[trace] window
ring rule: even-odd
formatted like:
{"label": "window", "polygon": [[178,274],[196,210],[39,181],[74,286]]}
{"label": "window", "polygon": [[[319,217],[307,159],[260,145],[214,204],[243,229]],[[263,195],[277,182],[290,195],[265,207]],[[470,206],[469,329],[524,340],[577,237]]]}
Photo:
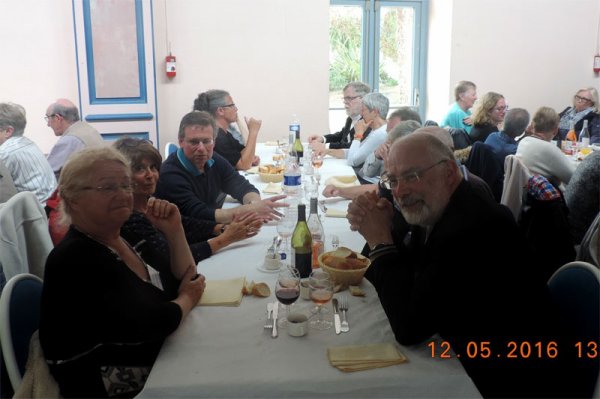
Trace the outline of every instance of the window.
{"label": "window", "polygon": [[384,0],[331,0],[330,11],[330,67],[329,71],[330,97],[330,124],[335,131],[343,124],[346,117],[342,100],[342,89],[350,81],[362,81],[369,84],[373,89],[387,96],[390,100],[390,109],[408,105],[416,107],[423,116],[423,103],[420,98],[420,93],[424,93],[426,14],[427,0],[402,1]]}

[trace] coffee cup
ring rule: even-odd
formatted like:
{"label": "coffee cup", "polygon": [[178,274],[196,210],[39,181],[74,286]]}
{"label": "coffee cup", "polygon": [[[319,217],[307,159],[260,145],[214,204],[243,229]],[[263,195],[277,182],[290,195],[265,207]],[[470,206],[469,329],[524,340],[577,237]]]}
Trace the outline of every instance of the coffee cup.
{"label": "coffee cup", "polygon": [[300,337],[306,335],[308,331],[308,319],[306,315],[302,313],[290,313],[287,317],[287,324],[288,334],[295,337]]}
{"label": "coffee cup", "polygon": [[264,260],[264,268],[268,270],[278,270],[280,267],[280,260],[279,256],[274,257],[276,258],[271,257],[273,256],[267,255]]}

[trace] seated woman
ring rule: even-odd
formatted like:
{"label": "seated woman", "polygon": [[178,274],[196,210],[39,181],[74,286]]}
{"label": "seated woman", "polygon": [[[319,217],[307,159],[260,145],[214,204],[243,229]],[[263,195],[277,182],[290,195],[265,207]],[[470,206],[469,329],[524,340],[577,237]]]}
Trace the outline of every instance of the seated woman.
{"label": "seated woman", "polygon": [[599,95],[596,89],[592,87],[584,88],[577,91],[573,98],[573,106],[568,107],[559,114],[560,118],[559,130],[556,138],[562,140],[566,139],[570,128],[570,123],[573,122],[575,130],[575,137],[569,137],[570,140],[577,141],[585,120],[588,120],[588,127],[590,135],[590,143],[595,144],[600,143],[600,116],[598,108]]}
{"label": "seated woman", "polygon": [[472,118],[473,126],[469,134],[473,142],[479,141],[484,142],[489,134],[499,131],[504,119],[508,107],[504,98],[502,95],[494,92],[488,92],[483,97],[481,102],[474,112]]}
{"label": "seated woman", "polygon": [[260,163],[260,158],[255,155],[256,149],[257,138],[261,125],[262,121],[251,118],[245,120],[248,128],[248,135],[245,146],[239,142],[229,130],[230,124],[238,122],[238,110],[231,96],[227,91],[221,90],[211,90],[199,94],[194,103],[193,109],[196,111],[205,111],[211,114],[215,120],[219,129],[216,136],[214,150],[230,162],[233,167],[239,170],[246,170]]}
{"label": "seated woman", "polygon": [[186,242],[178,208],[169,202],[152,198],[148,200],[146,215],[150,222],[166,236],[170,249],[170,265],[139,254],[120,236],[120,229],[133,210],[133,199],[129,165],[124,157],[112,147],[83,150],[72,157],[62,170],[59,185],[63,217],[70,218],[70,227],[66,236],[50,253],[46,263],[42,298],[39,337],[47,361],[64,397],[88,397],[133,396],[140,391],[165,338],[174,331],[197,303],[204,292],[205,278],[196,274],[196,265]]}
{"label": "seated woman", "polygon": [[[167,260],[169,256],[169,247],[165,236],[153,226],[146,216],[146,211],[148,199],[155,191],[162,159],[157,149],[149,141],[133,138],[123,138],[114,143],[115,147],[127,158],[131,165],[131,170],[134,202],[132,214],[121,228],[121,235],[138,250],[147,251],[155,251]],[[211,221],[182,216],[182,222],[187,241],[196,262],[206,259],[219,250],[233,243],[256,235],[261,227],[261,222],[256,214],[247,213],[241,216],[236,216],[231,223],[227,225]]]}

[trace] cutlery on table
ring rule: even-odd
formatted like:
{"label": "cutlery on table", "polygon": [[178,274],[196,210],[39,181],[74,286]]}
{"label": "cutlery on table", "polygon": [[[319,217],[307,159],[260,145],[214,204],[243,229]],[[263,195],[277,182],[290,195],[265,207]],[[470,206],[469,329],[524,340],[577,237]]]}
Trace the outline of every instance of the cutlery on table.
{"label": "cutlery on table", "polygon": [[278,255],[280,246],[282,242],[282,238],[281,236],[277,236],[276,239],[275,247],[273,255],[272,256],[274,260]]}
{"label": "cutlery on table", "polygon": [[347,319],[347,315],[346,313],[349,308],[348,300],[345,296],[340,298],[340,309],[342,312],[342,316],[341,331],[344,332],[348,332],[349,330],[349,325]]}
{"label": "cutlery on table", "polygon": [[337,298],[333,298],[332,303],[334,311],[334,321],[335,331],[336,335],[341,333],[341,328],[340,317],[338,309],[338,300]]}
{"label": "cutlery on table", "polygon": [[273,321],[272,317],[273,311],[273,303],[269,303],[271,302],[267,303],[267,319],[264,326],[265,329],[269,329],[273,328]]}
{"label": "cutlery on table", "polygon": [[278,334],[277,325],[278,311],[279,303],[274,301],[273,305],[272,318],[273,322],[272,333],[272,338],[277,338]]}
{"label": "cutlery on table", "polygon": [[267,256],[269,256],[273,258],[276,258],[276,252],[277,254],[276,245],[278,241],[279,237],[280,236],[275,236],[273,239],[272,245],[268,248],[267,252]]}
{"label": "cutlery on table", "polygon": [[326,213],[327,211],[327,207],[325,205],[324,200],[319,200],[318,203],[319,207],[323,213]]}

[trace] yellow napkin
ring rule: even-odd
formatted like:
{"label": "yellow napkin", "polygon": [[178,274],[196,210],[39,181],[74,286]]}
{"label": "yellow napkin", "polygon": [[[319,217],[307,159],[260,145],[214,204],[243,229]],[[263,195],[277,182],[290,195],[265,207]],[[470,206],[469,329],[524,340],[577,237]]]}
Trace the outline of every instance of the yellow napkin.
{"label": "yellow napkin", "polygon": [[358,181],[356,175],[347,175],[343,176],[333,176],[327,179],[326,178],[325,185],[326,185],[330,184],[335,186],[336,187],[350,187],[354,186],[358,184]]}
{"label": "yellow napkin", "polygon": [[274,194],[281,194],[282,192],[282,188],[281,183],[276,183],[270,182],[272,183],[268,183],[267,186],[264,187],[262,191],[265,193]]}
{"label": "yellow napkin", "polygon": [[276,141],[267,141],[263,144],[266,146],[278,146],[278,142]]}
{"label": "yellow napkin", "polygon": [[403,363],[409,360],[392,344],[386,343],[384,344],[376,344],[349,346],[333,347],[327,349],[327,354],[330,364],[342,371],[348,372],[365,370],[375,368],[380,368]]}
{"label": "yellow napkin", "polygon": [[347,212],[346,210],[342,210],[329,207],[328,206],[325,216],[328,217],[344,218],[347,216]]}
{"label": "yellow napkin", "polygon": [[250,174],[258,174],[259,172],[258,166],[253,166],[245,171],[245,173]]}
{"label": "yellow napkin", "polygon": [[245,282],[245,277],[243,277],[225,280],[207,280],[204,292],[197,306],[239,306],[242,299],[242,292]]}

